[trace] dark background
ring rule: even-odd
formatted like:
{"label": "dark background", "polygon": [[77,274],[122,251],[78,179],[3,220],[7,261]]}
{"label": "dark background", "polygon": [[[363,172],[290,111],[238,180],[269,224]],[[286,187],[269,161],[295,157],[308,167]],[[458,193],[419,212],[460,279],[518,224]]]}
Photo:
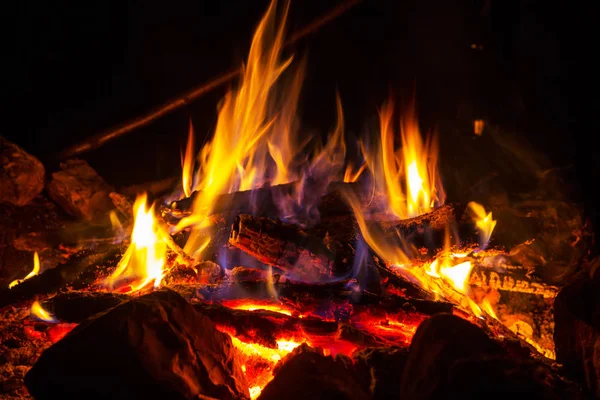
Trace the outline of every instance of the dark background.
{"label": "dark background", "polygon": [[[375,131],[377,107],[392,93],[400,103],[415,94],[422,131],[434,129],[440,134],[442,168],[448,194],[456,198],[468,192],[477,181],[496,174],[499,180],[517,190],[534,186],[545,168],[558,167],[572,171],[573,196],[585,201],[591,216],[597,196],[588,183],[596,180],[595,149],[585,137],[589,133],[578,126],[578,92],[587,86],[586,76],[579,66],[588,51],[583,43],[583,16],[590,12],[579,4],[532,1],[366,0],[291,49],[299,56],[307,56],[308,68],[301,106],[302,130],[326,133],[335,123],[335,90],[339,89],[345,111],[347,135],[362,135]],[[42,159],[51,173],[57,166],[56,153],[88,136],[125,121],[205,81],[245,59],[252,32],[269,2],[265,0],[173,1],[35,2],[27,0],[4,6],[4,28],[4,93],[6,107],[0,133]],[[199,142],[214,128],[217,103],[224,93],[225,87],[156,122],[82,156],[116,187],[179,174],[179,152],[186,140],[188,119],[192,117]],[[292,32],[340,2],[328,0],[292,1],[288,27]],[[480,139],[472,135],[472,120],[483,117],[488,128]]]}

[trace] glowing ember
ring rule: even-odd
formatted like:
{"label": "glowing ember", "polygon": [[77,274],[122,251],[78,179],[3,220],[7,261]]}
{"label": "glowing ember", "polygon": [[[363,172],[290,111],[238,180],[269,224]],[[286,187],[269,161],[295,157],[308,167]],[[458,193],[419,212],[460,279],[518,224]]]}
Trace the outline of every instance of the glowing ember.
{"label": "glowing ember", "polygon": [[474,134],[478,136],[481,136],[484,128],[484,121],[480,119],[476,120],[474,120]]}
{"label": "glowing ember", "polygon": [[231,337],[233,345],[239,350],[242,363],[242,369],[247,379],[250,389],[252,399],[258,397],[262,390],[273,378],[272,370],[275,365],[286,355],[301,344],[297,342],[282,340],[277,341],[277,349],[270,348],[254,343],[245,343],[232,336]]}
{"label": "glowing ember", "polygon": [[37,252],[35,252],[34,255],[33,259],[33,263],[34,265],[32,270],[25,278],[12,281],[7,287],[12,288],[18,284],[38,274],[40,270],[40,262],[39,257]]}
{"label": "glowing ember", "polygon": [[227,307],[232,309],[252,311],[257,310],[262,310],[275,312],[286,315],[291,316],[293,310],[276,303],[258,302],[250,300],[230,300],[228,301],[222,301],[223,305]]}
{"label": "glowing ember", "polygon": [[475,202],[470,202],[468,206],[473,213],[475,222],[480,232],[480,244],[482,248],[487,247],[493,231],[496,225],[496,221],[492,217],[492,212],[487,213],[482,205]]}
{"label": "glowing ember", "polygon": [[137,291],[152,283],[155,287],[159,287],[164,274],[167,246],[163,239],[165,234],[155,218],[153,207],[147,208],[147,195],[137,197],[134,206],[135,221],[131,237],[131,243],[108,282],[113,287],[121,280],[131,280],[129,291]]}
{"label": "glowing ember", "polygon": [[31,312],[31,315],[45,322],[53,322],[51,323],[59,322],[47,311],[46,311],[38,301],[35,301],[32,305],[30,312]]}

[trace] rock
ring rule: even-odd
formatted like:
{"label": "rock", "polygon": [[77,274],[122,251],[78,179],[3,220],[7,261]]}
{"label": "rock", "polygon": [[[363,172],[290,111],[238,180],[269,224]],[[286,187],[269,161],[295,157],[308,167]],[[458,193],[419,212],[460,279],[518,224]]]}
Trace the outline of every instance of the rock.
{"label": "rock", "polygon": [[437,314],[422,323],[417,330],[410,346],[410,352],[403,371],[399,398],[419,400],[468,399],[482,398],[505,399],[520,397],[531,399],[582,399],[579,387],[571,382],[564,379],[545,365],[529,357],[522,357],[507,353],[503,348],[472,323],[450,314]]}
{"label": "rock", "polygon": [[29,154],[19,146],[1,137],[0,138],[0,203],[4,202],[13,204],[19,206],[25,205],[43,191],[44,185],[45,169],[41,162],[35,157]]}
{"label": "rock", "polygon": [[458,360],[476,355],[499,355],[504,353],[500,346],[488,337],[483,331],[473,324],[458,317],[448,314],[437,314],[424,321],[417,329],[410,346],[409,353],[401,380],[400,398],[407,399],[429,399],[442,398],[444,392],[448,389],[444,382],[450,368]]}
{"label": "rock", "polygon": [[400,392],[400,382],[406,361],[408,357],[408,349],[397,347],[375,347],[373,348],[366,348],[353,354],[355,368],[364,386],[371,394],[373,400],[399,398]]}
{"label": "rock", "polygon": [[25,377],[25,383],[31,395],[37,399],[131,399],[135,398],[154,399],[249,399],[247,384],[230,337],[216,329],[213,323],[175,292],[168,290],[161,290],[126,302],[85,320],[64,338],[44,352],[38,361]]}
{"label": "rock", "polygon": [[332,357],[323,355],[320,349],[313,349],[303,344],[279,362],[275,368],[273,380],[262,390],[259,400],[283,399],[296,400],[314,399],[357,400],[366,400],[371,398],[361,386],[358,379],[352,368],[352,362],[349,358],[340,356]]}
{"label": "rock", "polygon": [[557,361],[564,366],[565,373],[584,384],[591,394],[596,398],[600,397],[600,274],[596,271],[600,265],[600,259],[596,259],[588,265],[584,265],[582,270],[578,276],[561,290],[555,300],[554,307],[555,328],[554,333]]}
{"label": "rock", "polygon": [[61,171],[52,173],[52,179],[47,188],[49,196],[68,213],[76,217],[81,218],[89,222],[96,221],[106,216],[107,214],[114,206],[109,194],[115,189],[99,176],[95,170],[82,160],[69,160],[61,164]]}

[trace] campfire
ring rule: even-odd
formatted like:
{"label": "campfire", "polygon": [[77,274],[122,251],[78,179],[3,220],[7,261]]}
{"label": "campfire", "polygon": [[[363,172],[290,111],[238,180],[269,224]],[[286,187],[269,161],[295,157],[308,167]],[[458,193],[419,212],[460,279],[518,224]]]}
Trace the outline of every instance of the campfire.
{"label": "campfire", "polygon": [[[476,202],[458,203],[446,197],[437,135],[419,130],[416,102],[402,107],[391,99],[382,99],[376,132],[354,143],[345,136],[343,98],[332,98],[337,110],[325,140],[305,135],[297,115],[306,63],[284,52],[287,7],[272,2],[256,28],[241,75],[219,104],[217,123],[209,140],[198,146],[192,123],[181,155],[182,171],[179,181],[165,192],[148,187],[119,193],[82,160],[67,160],[44,187],[44,166],[18,146],[0,138],[0,153],[15,170],[14,196],[6,189],[2,214],[10,219],[36,219],[27,231],[10,232],[16,254],[4,268],[7,283],[0,293],[1,367],[2,392],[9,398],[217,398],[262,399],[315,396],[357,399],[398,397],[430,399],[444,392],[450,397],[495,393],[537,392],[545,398],[584,398],[575,374],[563,371],[565,345],[556,339],[555,302],[562,286],[541,277],[540,270],[548,261],[535,250],[558,240],[579,251],[588,237],[579,214],[557,214],[556,208],[538,199],[511,207]],[[476,137],[486,133],[482,121],[476,121]],[[350,157],[349,147],[359,148],[360,157]],[[528,225],[524,233],[514,227]]]}

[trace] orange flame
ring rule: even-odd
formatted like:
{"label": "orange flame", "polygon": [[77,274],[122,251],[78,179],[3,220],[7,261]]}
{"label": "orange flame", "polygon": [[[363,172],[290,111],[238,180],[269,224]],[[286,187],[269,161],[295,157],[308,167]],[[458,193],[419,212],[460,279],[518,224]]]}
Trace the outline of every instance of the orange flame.
{"label": "orange flame", "polygon": [[363,172],[367,165],[366,162],[363,162],[357,171],[353,172],[353,168],[351,164],[348,165],[345,171],[344,177],[343,181],[347,183],[356,182]]}
{"label": "orange flame", "polygon": [[468,205],[473,213],[473,218],[480,232],[480,244],[482,248],[485,248],[489,242],[493,231],[496,225],[497,221],[492,218],[492,214],[490,211],[488,214],[483,206],[475,202],[470,202]]}
{"label": "orange flame", "polygon": [[395,135],[392,123],[394,108],[392,103],[388,101],[380,111],[380,141],[378,149],[371,151],[363,144],[362,148],[370,168],[375,178],[375,184],[381,192],[386,193],[389,210],[399,218],[407,218],[430,212],[435,205],[443,204],[445,197],[437,169],[437,141],[429,137],[424,143],[419,130],[413,107],[401,120],[401,149],[396,150]]}
{"label": "orange flame", "polygon": [[[216,196],[223,193],[261,187],[271,175],[273,184],[286,183],[296,178],[290,170],[290,165],[301,147],[295,138],[294,121],[304,68],[299,67],[293,77],[293,81],[282,96],[277,97],[276,84],[293,59],[280,60],[284,36],[284,25],[289,6],[288,2],[284,7],[280,25],[275,24],[276,1],[273,1],[256,29],[238,88],[230,90],[222,100],[213,137],[200,151],[194,189],[202,190],[194,201],[193,214],[181,220],[177,227],[178,230],[194,226],[184,250],[196,258],[206,244],[206,236],[201,233],[207,226],[207,218],[210,214]],[[184,191],[191,192],[188,188],[191,182],[192,158],[189,151],[184,160]],[[188,140],[188,150],[192,146]]]}
{"label": "orange flame", "polygon": [[53,315],[46,311],[38,301],[36,301],[32,304],[31,311],[30,309],[31,315],[32,315],[43,321],[48,322],[57,322]]}
{"label": "orange flame", "polygon": [[147,195],[138,196],[134,204],[135,219],[131,239],[131,243],[119,263],[115,271],[109,279],[109,283],[112,287],[117,281],[122,279],[133,280],[130,291],[138,291],[153,282],[154,287],[159,287],[164,274],[167,246],[163,238],[165,234],[154,215],[154,207],[147,208]]}
{"label": "orange flame", "polygon": [[10,289],[24,281],[38,274],[40,270],[40,262],[39,257],[37,252],[35,252],[34,255],[33,259],[34,261],[34,265],[32,271],[26,276],[22,279],[18,279],[13,281],[8,285],[9,289]]}
{"label": "orange flame", "polygon": [[185,155],[182,156],[182,187],[185,197],[189,197],[192,192],[193,175],[194,165],[194,132],[192,122],[190,118],[188,137],[186,148]]}

